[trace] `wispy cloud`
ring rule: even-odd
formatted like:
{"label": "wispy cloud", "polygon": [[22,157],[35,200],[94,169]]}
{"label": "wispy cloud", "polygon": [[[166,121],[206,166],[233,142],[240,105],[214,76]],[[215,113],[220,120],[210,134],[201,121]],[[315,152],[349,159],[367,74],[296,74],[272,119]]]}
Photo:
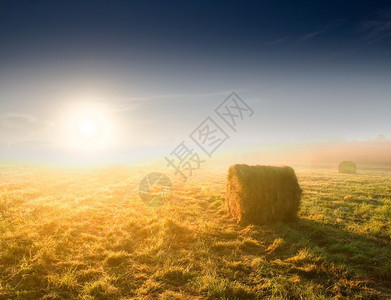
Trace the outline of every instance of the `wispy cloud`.
{"label": "wispy cloud", "polygon": [[8,113],[4,114],[0,114],[0,126],[3,127],[11,129],[24,129],[29,128],[33,125],[36,126],[45,127],[52,126],[53,122],[48,121],[44,120],[41,120],[34,116],[29,114],[13,113]]}
{"label": "wispy cloud", "polygon": [[[123,112],[130,111],[135,109],[135,104],[143,103],[152,101],[155,102],[160,102],[180,100],[186,99],[190,99],[196,97],[203,97],[207,100],[209,96],[222,96],[229,95],[233,90],[227,90],[219,92],[199,93],[186,93],[170,94],[152,95],[148,95],[136,97],[123,98],[118,100],[118,104],[113,108],[113,111],[118,112]],[[237,93],[240,90],[236,89]]]}
{"label": "wispy cloud", "polygon": [[317,30],[316,30],[306,33],[297,39],[297,44],[301,44],[308,41],[313,39],[340,25],[340,24],[344,22],[344,20],[340,19],[338,19]]}
{"label": "wispy cloud", "polygon": [[339,51],[333,52],[326,55],[323,55],[317,58],[320,60],[325,60],[333,58],[349,53],[351,51],[356,50],[353,48],[348,48],[350,49],[346,49]]}
{"label": "wispy cloud", "polygon": [[286,36],[284,37],[275,39],[270,41],[264,42],[264,45],[267,46],[272,46],[276,45],[281,44],[288,41],[289,37],[290,36]]}
{"label": "wispy cloud", "polygon": [[363,23],[360,25],[361,29],[364,33],[364,37],[367,41],[368,45],[391,36],[391,18],[388,20],[373,20],[367,21]]}
{"label": "wispy cloud", "polygon": [[136,101],[155,100],[163,100],[161,99],[169,100],[175,98],[191,97],[214,96],[226,95],[232,92],[231,90],[228,90],[224,91],[217,92],[197,93],[183,93],[171,94],[151,95],[129,98],[126,100],[131,101]]}
{"label": "wispy cloud", "polygon": [[375,16],[362,22],[358,26],[358,31],[362,34],[364,39],[366,40],[367,44],[371,44],[389,37],[391,36],[391,7],[388,9],[384,9],[376,13]]}
{"label": "wispy cloud", "polygon": [[266,46],[272,46],[279,45],[284,43],[288,43],[290,40],[297,44],[301,44],[306,42],[317,37],[318,36],[328,31],[328,30],[336,25],[336,21],[331,23],[325,26],[320,29],[306,33],[297,38],[295,38],[291,36],[285,36],[268,41],[264,42],[263,45]]}
{"label": "wispy cloud", "polygon": [[297,42],[298,43],[300,44],[312,39],[322,34],[328,30],[328,27],[325,27],[319,30],[315,31],[305,34],[298,39]]}
{"label": "wispy cloud", "polygon": [[4,114],[0,114],[0,136],[3,140],[7,142],[18,142],[37,138],[39,139],[54,126],[54,123],[49,121],[39,119],[33,115],[28,114],[16,113],[6,113]]}
{"label": "wispy cloud", "polygon": [[4,128],[13,129],[22,129],[32,124],[32,123],[36,123],[37,119],[34,116],[26,114],[10,113],[6,113],[8,114],[4,114],[0,115],[0,126]]}

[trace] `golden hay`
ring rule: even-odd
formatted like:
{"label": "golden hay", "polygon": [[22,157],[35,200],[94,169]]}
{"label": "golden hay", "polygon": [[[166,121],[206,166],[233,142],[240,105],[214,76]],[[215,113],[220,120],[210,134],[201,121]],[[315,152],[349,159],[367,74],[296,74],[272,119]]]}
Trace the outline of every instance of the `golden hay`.
{"label": "golden hay", "polygon": [[294,221],[297,217],[302,191],[299,185],[294,171],[291,167],[285,166],[281,167],[265,166],[250,166],[243,164],[237,164],[230,167],[228,171],[227,184],[227,203],[229,211],[239,222],[256,224],[261,225],[276,222],[283,222]]}
{"label": "golden hay", "polygon": [[351,161],[343,161],[339,164],[338,169],[339,173],[352,174],[356,174],[357,168],[355,163]]}

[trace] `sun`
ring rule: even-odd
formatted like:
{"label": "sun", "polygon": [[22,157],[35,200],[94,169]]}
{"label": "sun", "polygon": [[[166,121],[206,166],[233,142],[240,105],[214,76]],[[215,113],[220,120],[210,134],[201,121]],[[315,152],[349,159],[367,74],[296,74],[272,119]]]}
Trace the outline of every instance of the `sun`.
{"label": "sun", "polygon": [[102,105],[95,103],[80,103],[69,110],[65,117],[64,128],[64,141],[66,145],[74,150],[87,151],[95,151],[105,149],[111,147],[114,142],[115,131],[114,127],[114,123],[109,110]]}
{"label": "sun", "polygon": [[80,133],[85,136],[87,137],[91,137],[95,135],[97,133],[96,128],[97,130],[97,125],[95,121],[90,119],[86,119],[82,121],[80,125]]}

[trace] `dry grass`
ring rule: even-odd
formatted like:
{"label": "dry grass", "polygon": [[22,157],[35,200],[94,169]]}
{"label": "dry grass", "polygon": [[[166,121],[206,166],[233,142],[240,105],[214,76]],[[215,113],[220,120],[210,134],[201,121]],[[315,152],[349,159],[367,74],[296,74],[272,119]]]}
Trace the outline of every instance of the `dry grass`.
{"label": "dry grass", "polygon": [[1,177],[0,210],[0,299],[241,299],[263,299],[268,298],[291,299],[391,299],[391,194],[389,173],[369,172],[348,176],[328,171],[296,171],[304,192],[299,222],[264,226],[238,226],[225,209],[225,170],[197,174],[180,190],[175,190],[172,203],[159,208],[146,207],[138,198],[136,188],[143,173],[141,169],[119,168],[87,170],[63,170],[32,168],[3,168]]}
{"label": "dry grass", "polygon": [[253,224],[262,225],[277,222],[287,222],[296,220],[302,192],[297,180],[294,170],[290,167],[285,166],[281,167],[267,166],[250,166],[242,164],[238,164],[230,167],[228,171],[227,182],[227,203],[229,211],[237,220],[243,224]]}

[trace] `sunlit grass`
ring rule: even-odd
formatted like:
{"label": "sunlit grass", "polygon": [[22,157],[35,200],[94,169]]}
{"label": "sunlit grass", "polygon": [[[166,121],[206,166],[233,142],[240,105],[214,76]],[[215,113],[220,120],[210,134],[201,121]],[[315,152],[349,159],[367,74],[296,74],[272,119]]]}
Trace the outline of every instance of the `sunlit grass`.
{"label": "sunlit grass", "polygon": [[388,173],[369,171],[354,175],[339,175],[335,171],[315,170],[296,170],[304,193],[299,222],[266,226],[240,226],[225,212],[225,170],[198,173],[179,190],[174,189],[173,202],[158,208],[148,207],[138,199],[136,187],[147,170],[120,167],[116,168],[83,170],[35,168],[2,168],[0,199],[0,299],[139,299],[144,297],[167,299],[246,299],[281,298],[326,299],[336,297],[354,299],[391,298],[391,178]]}

